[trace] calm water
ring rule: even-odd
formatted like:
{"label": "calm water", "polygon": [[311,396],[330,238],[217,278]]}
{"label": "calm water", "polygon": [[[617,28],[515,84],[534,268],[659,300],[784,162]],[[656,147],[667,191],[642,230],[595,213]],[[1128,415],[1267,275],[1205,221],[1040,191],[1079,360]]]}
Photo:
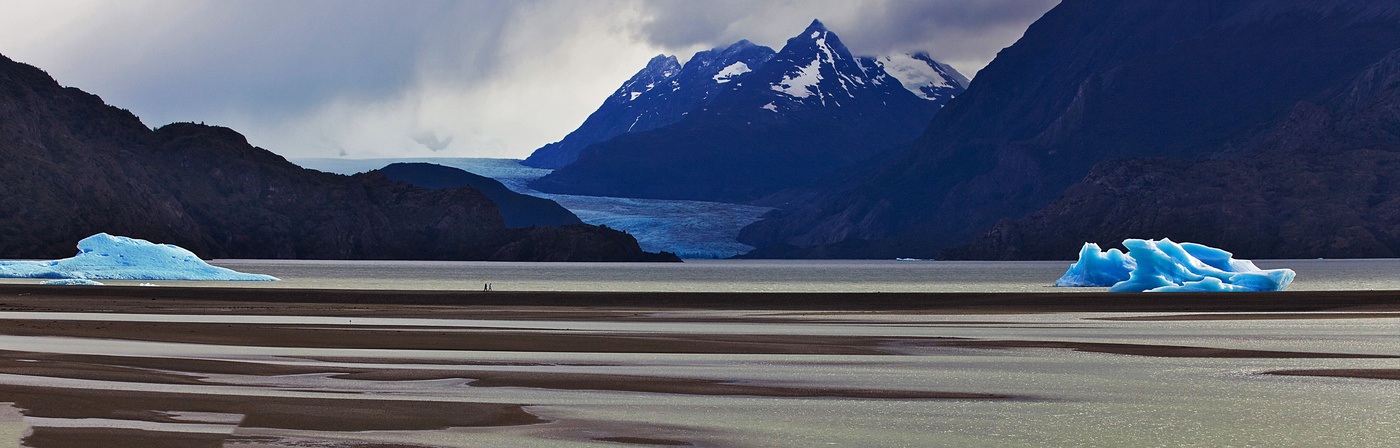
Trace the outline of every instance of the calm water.
{"label": "calm water", "polygon": [[[488,281],[496,291],[601,291],[884,292],[1064,292],[1097,290],[1093,288],[1058,288],[1049,286],[1069,267],[1070,261],[996,262],[808,260],[691,260],[684,263],[529,263],[501,262],[353,261],[261,260],[217,260],[212,263],[244,272],[276,275],[282,282],[238,282],[236,286],[290,288],[462,290],[480,290]],[[1400,259],[1370,259],[1366,260],[1266,260],[1256,262],[1262,269],[1289,267],[1299,273],[1290,290],[1400,290]],[[142,285],[229,286],[227,282],[149,282],[105,282],[114,285]],[[31,279],[0,279],[3,283],[38,283]]]}

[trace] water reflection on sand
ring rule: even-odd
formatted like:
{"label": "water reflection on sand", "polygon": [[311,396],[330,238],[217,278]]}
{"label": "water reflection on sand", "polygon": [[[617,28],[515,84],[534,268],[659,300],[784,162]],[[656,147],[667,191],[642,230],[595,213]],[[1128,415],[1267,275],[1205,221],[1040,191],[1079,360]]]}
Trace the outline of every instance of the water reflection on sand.
{"label": "water reflection on sand", "polygon": [[0,402],[12,402],[24,418],[0,418],[0,435],[11,444],[29,427],[29,446],[68,446],[99,440],[106,446],[149,446],[151,440],[182,440],[193,446],[301,446],[386,444],[390,446],[993,446],[1302,445],[1386,446],[1400,443],[1400,384],[1392,380],[1270,375],[1266,372],[1294,369],[1400,369],[1400,316],[1378,312],[1274,319],[1267,315],[1216,316],[1210,320],[1112,320],[1153,314],[1078,313],[946,315],[930,314],[628,310],[628,319],[543,317],[502,320],[208,315],[0,313]]}

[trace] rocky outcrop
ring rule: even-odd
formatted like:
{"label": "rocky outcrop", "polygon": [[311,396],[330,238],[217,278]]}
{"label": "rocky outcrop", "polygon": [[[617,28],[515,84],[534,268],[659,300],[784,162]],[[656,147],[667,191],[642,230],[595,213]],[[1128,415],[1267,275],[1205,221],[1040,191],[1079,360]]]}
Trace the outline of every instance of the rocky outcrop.
{"label": "rocky outcrop", "polygon": [[507,227],[516,228],[525,228],[537,226],[563,226],[583,223],[578,217],[552,200],[516,193],[500,182],[490,178],[478,175],[456,168],[428,163],[393,163],[378,170],[390,179],[434,190],[469,187],[480,192],[497,205]]}

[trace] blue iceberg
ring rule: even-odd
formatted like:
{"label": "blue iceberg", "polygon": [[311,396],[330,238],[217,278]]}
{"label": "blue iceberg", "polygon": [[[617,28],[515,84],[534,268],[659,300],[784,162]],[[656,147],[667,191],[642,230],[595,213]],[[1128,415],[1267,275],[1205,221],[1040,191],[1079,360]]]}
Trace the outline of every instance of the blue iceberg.
{"label": "blue iceberg", "polygon": [[188,250],[174,245],[153,243],[143,240],[100,233],[81,240],[78,244],[79,253],[71,258],[49,261],[0,261],[0,278],[31,278],[97,280],[211,280],[234,281],[274,281],[279,279],[266,275],[241,273],[228,269],[209,265]]}
{"label": "blue iceberg", "polygon": [[1109,286],[1111,292],[1160,292],[1279,291],[1286,289],[1297,274],[1289,269],[1262,270],[1250,261],[1234,259],[1230,252],[1194,243],[1175,243],[1168,239],[1158,240],[1127,239],[1122,244],[1130,250],[1126,255],[1114,248],[1104,252],[1095,243],[1086,243],[1080,253],[1080,259],[1056,282],[1055,286]]}
{"label": "blue iceberg", "polygon": [[1136,266],[1135,261],[1117,249],[1110,249],[1105,252],[1095,243],[1086,243],[1081,249],[1079,258],[1062,277],[1055,282],[1055,286],[1070,287],[1110,286],[1128,279],[1131,272]]}

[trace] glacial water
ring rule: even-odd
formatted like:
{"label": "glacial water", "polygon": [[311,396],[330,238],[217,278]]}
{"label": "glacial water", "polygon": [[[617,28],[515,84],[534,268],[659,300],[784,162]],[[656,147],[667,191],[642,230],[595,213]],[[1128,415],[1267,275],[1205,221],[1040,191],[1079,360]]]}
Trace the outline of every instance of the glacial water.
{"label": "glacial water", "polygon": [[[998,262],[994,261],[799,260],[688,260],[683,263],[543,263],[503,262],[270,260],[212,260],[212,264],[242,272],[273,275],[283,280],[275,282],[253,282],[105,281],[108,285],[237,286],[241,287],[415,290],[480,290],[489,282],[495,291],[619,291],[776,292],[1053,292],[1102,291],[1108,288],[1064,288],[1051,286],[1072,261]],[[1339,260],[1255,260],[1261,268],[1292,268],[1299,274],[1288,290],[1400,290],[1400,259]],[[0,283],[38,283],[36,279],[0,279]]]}

